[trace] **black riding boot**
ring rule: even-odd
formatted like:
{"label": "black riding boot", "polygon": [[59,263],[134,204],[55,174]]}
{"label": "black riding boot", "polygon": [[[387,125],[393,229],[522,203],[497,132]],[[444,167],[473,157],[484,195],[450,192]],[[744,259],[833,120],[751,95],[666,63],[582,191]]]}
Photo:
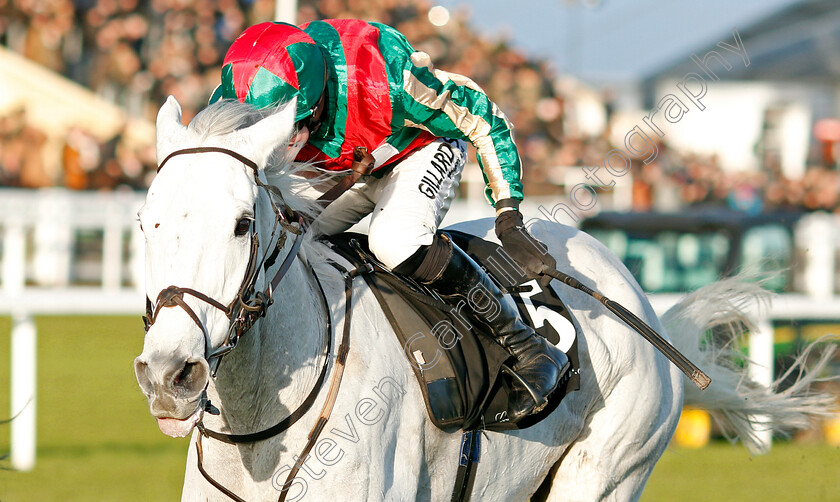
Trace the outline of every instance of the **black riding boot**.
{"label": "black riding boot", "polygon": [[[473,260],[446,237],[439,234],[432,245],[425,251],[422,262],[411,275],[435,290],[453,305],[462,299],[470,307],[471,319],[477,322],[487,334],[492,336],[516,358],[512,375],[514,382],[508,412],[510,420],[514,422],[543,408],[547,403],[547,398],[556,388],[561,378],[569,366],[567,356],[540,336],[520,319],[516,308],[505,300],[499,288]],[[472,311],[475,303],[484,303],[474,306],[488,315],[480,315]],[[496,306],[487,306],[488,300],[494,302]]]}

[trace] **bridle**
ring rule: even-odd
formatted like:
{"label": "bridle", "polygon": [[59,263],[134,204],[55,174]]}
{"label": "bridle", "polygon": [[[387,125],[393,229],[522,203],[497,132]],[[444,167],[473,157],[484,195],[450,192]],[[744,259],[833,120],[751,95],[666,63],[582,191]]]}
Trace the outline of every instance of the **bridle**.
{"label": "bridle", "polygon": [[[221,346],[213,350],[207,349],[206,357],[214,378],[221,358],[235,348],[239,340],[267,310],[273,301],[273,293],[298,254],[305,226],[304,218],[290,209],[277,188],[260,182],[256,163],[234,151],[219,147],[198,147],[178,150],[168,155],[158,166],[158,173],[169,159],[177,155],[213,152],[229,155],[252,169],[257,186],[265,190],[275,215],[274,224],[269,242],[273,241],[279,225],[281,231],[274,246],[267,249],[262,261],[258,264],[259,239],[255,227],[256,203],[254,209],[254,219],[251,223],[251,248],[248,266],[238,293],[228,306],[199,291],[171,285],[159,293],[154,305],[147,296],[146,314],[143,318],[146,331],[154,324],[161,309],[168,307],[180,307],[201,329],[209,348],[209,335],[205,326],[184,299],[186,293],[223,312],[230,321],[227,338]],[[196,440],[196,457],[199,471],[208,482],[236,502],[245,502],[208,474],[203,466],[202,436],[206,436],[230,444],[251,443],[267,439],[287,430],[310,410],[324,384],[332,347],[332,330],[326,296],[317,275],[313,273],[327,314],[324,363],[315,384],[301,404],[288,416],[271,427],[250,434],[232,434],[213,431],[205,428],[201,419],[196,426],[200,432]],[[277,501],[284,502],[294,479],[326,426],[336,401],[350,347],[350,334],[353,279],[359,275],[374,271],[369,264],[349,271],[331,261],[332,266],[343,274],[345,285],[345,314],[341,339],[333,367],[333,377],[322,409],[308,437],[307,442],[290,471]],[[255,290],[260,268],[265,272],[274,264],[287,238],[287,232],[296,236],[291,249],[264,290]],[[280,198],[282,209],[276,205],[272,196]],[[204,405],[213,413],[213,408],[207,400]],[[371,158],[366,160],[369,168],[373,163]],[[333,201],[324,199],[325,204]]]}
{"label": "bridle", "polygon": [[[273,247],[267,249],[260,263],[258,258],[259,236],[255,227],[256,217],[250,224],[251,242],[249,260],[245,275],[236,295],[230,303],[226,305],[208,295],[194,289],[172,285],[160,291],[154,303],[146,297],[146,314],[143,318],[146,333],[155,322],[162,308],[179,306],[202,331],[207,348],[205,357],[214,377],[222,357],[234,349],[243,335],[250,329],[259,318],[264,317],[273,300],[273,293],[297,256],[299,251],[305,226],[303,218],[287,206],[279,190],[262,182],[258,176],[259,169],[256,163],[232,150],[219,147],[197,147],[178,150],[168,155],[157,168],[158,173],[171,158],[178,155],[204,153],[221,153],[231,156],[251,168],[256,185],[267,193],[274,215],[274,223],[269,241],[273,242],[279,226],[280,232]],[[189,295],[223,312],[230,322],[225,340],[219,347],[212,349],[208,329],[185,300],[183,295]],[[264,290],[256,290],[256,284],[260,274],[260,267],[265,274],[274,264],[286,241],[289,232],[296,236],[291,249]],[[273,197],[279,198],[281,202],[279,208]],[[255,202],[254,211],[255,218],[257,207]],[[297,222],[298,226],[292,225],[293,220]]]}

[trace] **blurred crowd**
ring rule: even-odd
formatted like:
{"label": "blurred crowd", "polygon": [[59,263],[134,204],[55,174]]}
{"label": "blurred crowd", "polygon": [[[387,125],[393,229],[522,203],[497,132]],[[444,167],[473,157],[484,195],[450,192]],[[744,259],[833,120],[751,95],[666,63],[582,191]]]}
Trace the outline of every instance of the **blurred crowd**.
{"label": "blurred crowd", "polygon": [[[159,106],[170,93],[181,101],[185,122],[202,108],[219,80],[221,61],[228,46],[246,26],[274,18],[275,0],[0,0],[0,43],[21,54],[95,91],[98,95],[125,108],[130,116],[153,119]],[[560,195],[563,189],[550,182],[552,166],[598,165],[611,147],[606,134],[591,137],[574,132],[566,112],[568,98],[557,87],[553,73],[545,62],[526,57],[503,40],[479,36],[468,24],[469,13],[461,9],[438,27],[429,20],[430,3],[420,0],[299,0],[299,23],[325,18],[353,17],[386,23],[403,32],[416,48],[430,54],[437,67],[468,76],[482,86],[516,126],[516,140],[523,158],[526,195]],[[725,204],[750,211],[779,205],[840,211],[837,171],[818,166],[811,168],[801,180],[786,180],[778,170],[768,169],[761,172],[724,173],[715,158],[673,152],[661,144],[660,155],[652,164],[633,162],[633,205],[639,211],[661,206],[700,204]],[[121,133],[104,143],[79,128],[67,133],[62,155],[62,173],[50,175],[40,164],[39,153],[45,134],[25,122],[25,110],[15,110],[0,117],[0,185],[25,187],[61,185],[76,189],[144,188],[154,171],[154,156],[151,150],[128,145]]]}
{"label": "blurred crowd", "polygon": [[43,167],[41,151],[46,138],[45,134],[27,123],[24,109],[19,108],[4,116],[0,116],[0,186],[8,186],[34,188],[52,184]]}
{"label": "blurred crowd", "polygon": [[759,170],[725,172],[720,166],[716,156],[679,153],[668,149],[667,145],[661,144],[659,148],[660,153],[656,160],[646,165],[640,161],[633,161],[633,210],[646,211],[656,208],[674,209],[687,206],[726,206],[749,213],[756,214],[766,210],[795,210],[840,212],[840,175],[836,169],[826,167],[816,161],[809,166],[801,178],[793,179],[786,177],[778,165],[771,162]]}
{"label": "blurred crowd", "polygon": [[[19,53],[94,90],[98,94],[124,107],[131,115],[152,118],[167,95],[176,95],[184,110],[185,122],[202,108],[219,79],[221,61],[232,40],[248,25],[273,19],[275,0],[0,0],[0,42]],[[298,18],[299,23],[325,18],[353,17],[390,24],[404,33],[417,49],[427,51],[439,67],[469,76],[481,84],[517,126],[518,138],[526,155],[525,164],[538,173],[545,148],[555,148],[562,140],[562,101],[554,96],[548,70],[543,62],[530,60],[501,40],[481,38],[467,26],[464,13],[439,28],[429,21],[429,3],[406,0],[300,0]],[[15,167],[8,168],[2,163],[4,184],[32,185],[34,181],[21,179],[15,184]],[[98,155],[81,157],[107,162],[115,150],[114,145],[103,145]],[[72,185],[99,189],[108,176],[89,176],[89,182]],[[134,185],[148,177],[123,175]],[[67,137],[70,150],[80,141]],[[103,170],[82,162],[90,171]],[[114,167],[104,171],[116,174]],[[61,184],[65,181],[56,179],[51,182]],[[133,162],[149,160],[134,158]]]}
{"label": "blurred crowd", "polygon": [[45,164],[43,151],[47,141],[47,135],[27,121],[25,108],[16,108],[4,115],[0,115],[0,187],[36,188],[50,186],[61,186],[76,190],[96,189],[105,190],[120,188],[140,190],[148,187],[155,170],[154,145],[139,145],[124,140],[123,132],[119,132],[104,143],[88,132],[78,127],[71,127],[62,140],[58,154],[62,169],[58,175],[51,175]]}

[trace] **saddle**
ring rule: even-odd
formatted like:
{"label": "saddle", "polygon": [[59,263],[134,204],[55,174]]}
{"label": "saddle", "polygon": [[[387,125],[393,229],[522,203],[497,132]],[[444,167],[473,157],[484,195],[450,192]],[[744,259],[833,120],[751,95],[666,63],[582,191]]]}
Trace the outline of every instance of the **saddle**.
{"label": "saddle", "polygon": [[499,252],[501,246],[471,235],[455,231],[446,231],[450,238],[484,268],[501,289],[511,295],[523,320],[549,341],[566,353],[572,366],[543,410],[514,422],[508,419],[506,412],[512,377],[502,367],[513,367],[515,359],[491,337],[475,330],[468,320],[470,307],[463,302],[456,306],[448,305],[434,291],[408,278],[395,274],[376,260],[367,246],[367,235],[346,233],[326,238],[326,243],[335,251],[356,266],[370,265],[374,271],[363,276],[389,320],[419,383],[430,419],[439,428],[448,432],[482,430],[498,431],[528,428],[553,412],[566,394],[579,388],[579,363],[577,347],[578,325],[553,289],[512,271],[519,268],[503,266],[505,254]]}

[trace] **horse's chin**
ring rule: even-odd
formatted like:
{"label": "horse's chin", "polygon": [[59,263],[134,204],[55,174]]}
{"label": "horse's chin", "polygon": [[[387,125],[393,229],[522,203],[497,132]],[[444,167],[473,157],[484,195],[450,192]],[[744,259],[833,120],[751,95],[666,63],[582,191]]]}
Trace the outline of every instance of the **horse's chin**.
{"label": "horse's chin", "polygon": [[156,419],[161,432],[171,437],[178,438],[185,437],[190,434],[200,419],[201,414],[198,408],[193,414],[185,419],[165,418],[158,418]]}

